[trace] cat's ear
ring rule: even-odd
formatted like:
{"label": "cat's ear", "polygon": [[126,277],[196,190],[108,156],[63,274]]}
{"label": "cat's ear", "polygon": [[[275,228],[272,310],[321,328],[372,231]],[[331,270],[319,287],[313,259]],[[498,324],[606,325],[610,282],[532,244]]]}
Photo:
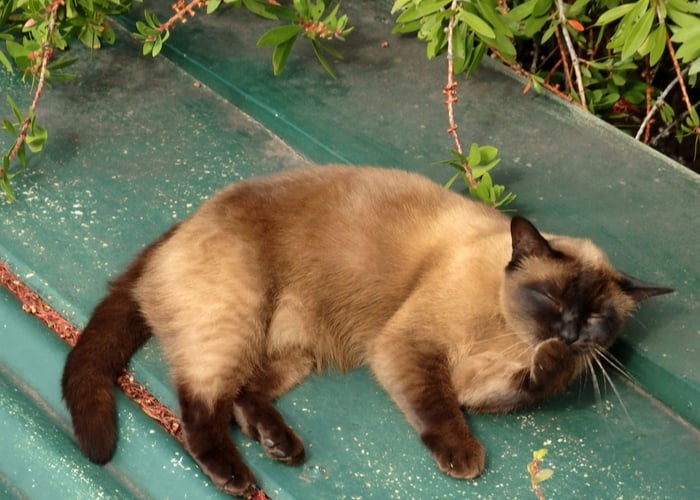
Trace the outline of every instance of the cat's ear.
{"label": "cat's ear", "polygon": [[640,301],[647,298],[659,295],[675,292],[675,290],[671,288],[657,285],[639,280],[622,272],[622,277],[620,284],[622,290],[636,301]]}
{"label": "cat's ear", "polygon": [[539,257],[550,256],[554,253],[548,242],[539,232],[532,223],[523,217],[517,215],[512,218],[510,227],[512,242],[512,258],[509,267],[516,266],[524,257]]}

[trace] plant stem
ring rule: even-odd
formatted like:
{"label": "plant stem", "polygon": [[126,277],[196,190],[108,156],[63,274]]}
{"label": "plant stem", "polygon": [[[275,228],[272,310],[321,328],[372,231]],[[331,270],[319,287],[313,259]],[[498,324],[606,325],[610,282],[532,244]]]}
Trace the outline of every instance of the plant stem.
{"label": "plant stem", "polygon": [[[442,92],[446,95],[445,103],[447,107],[449,127],[446,131],[452,135],[458,153],[463,156],[463,151],[459,137],[457,133],[457,126],[454,119],[454,103],[458,101],[456,93],[457,83],[454,79],[454,65],[453,36],[455,16],[457,8],[458,0],[452,0],[451,6],[452,14],[449,19],[447,34],[448,39],[447,44],[447,83]],[[477,183],[473,176],[470,166],[466,162],[462,162],[462,167],[472,188],[476,188]]]}
{"label": "plant stem", "polygon": [[580,69],[580,62],[567,28],[568,20],[566,17],[564,10],[564,4],[563,0],[557,0],[559,18],[561,23],[561,32],[566,44],[574,71],[576,76],[576,80],[580,101],[583,108],[587,110],[587,107],[582,75]]}
{"label": "plant stem", "polygon": [[531,477],[531,487],[533,491],[536,495],[539,500],[546,500],[542,492],[535,481],[536,476],[539,471],[539,460],[534,456],[531,464],[533,469],[530,471]]}
{"label": "plant stem", "polygon": [[[689,115],[689,111],[685,110],[682,114],[678,116],[662,130],[657,133],[649,142],[650,147],[656,147],[659,141],[669,135],[673,129],[677,127],[679,123]],[[693,108],[698,108],[700,105],[700,101],[693,104]]]}
{"label": "plant stem", "polygon": [[53,54],[53,49],[51,43],[56,25],[58,8],[65,3],[64,0],[56,0],[47,7],[47,14],[50,16],[45,39],[41,41],[41,65],[39,73],[39,78],[34,96],[27,116],[22,123],[21,127],[9,156],[10,163],[17,155],[28,134],[31,125],[33,121],[38,104],[40,98],[44,87],[48,62]]}
{"label": "plant stem", "polygon": [[[533,74],[524,69],[520,64],[510,62],[497,51],[492,49],[493,54],[514,71],[530,80],[533,78]],[[551,75],[550,73],[547,77],[540,85],[563,99],[581,107],[580,103],[576,101],[569,95],[559,90],[557,86],[550,84],[547,80]],[[559,64],[558,60],[557,64]]]}
{"label": "plant stem", "polygon": [[683,76],[689,71],[689,66],[681,72],[680,76],[675,77],[660,94],[655,101],[653,105],[643,120],[635,136],[636,141],[640,139],[647,125],[658,110],[664,103],[667,96],[678,83],[683,81]]}
{"label": "plant stem", "polygon": [[207,0],[192,0],[186,4],[184,0],[179,0],[171,7],[176,13],[164,23],[156,28],[159,32],[168,31],[177,21],[181,21],[184,25],[187,21],[186,15],[195,16],[195,8],[201,8],[207,4]]}
{"label": "plant stem", "polygon": [[686,88],[685,83],[683,79],[683,74],[675,54],[675,50],[673,47],[669,33],[667,30],[666,35],[666,42],[668,50],[672,60],[675,71],[677,76],[676,78],[679,84],[683,99],[687,109],[690,113],[692,111],[692,107]]}

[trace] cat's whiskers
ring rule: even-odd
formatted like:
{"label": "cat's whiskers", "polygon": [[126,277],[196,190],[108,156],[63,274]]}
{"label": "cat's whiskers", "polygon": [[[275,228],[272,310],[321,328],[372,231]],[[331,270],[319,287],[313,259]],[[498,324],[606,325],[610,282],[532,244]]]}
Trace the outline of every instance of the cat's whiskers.
{"label": "cat's whiskers", "polygon": [[607,382],[610,386],[618,400],[626,416],[631,420],[630,415],[622,399],[620,394],[613,381],[611,377],[607,372],[601,361],[600,362],[602,352],[599,350],[596,351],[597,356],[593,356],[592,358],[601,370],[602,375]]}
{"label": "cat's whiskers", "polygon": [[602,397],[599,383],[592,361],[594,354],[591,352],[587,352],[584,357],[585,365],[588,371],[591,375],[591,379],[594,391],[596,402],[602,408]]}
{"label": "cat's whiskers", "polygon": [[631,382],[636,382],[632,376],[629,372],[619,360],[611,353],[603,348],[599,348],[597,351],[598,356],[599,356],[619,374]]}
{"label": "cat's whiskers", "polygon": [[[630,319],[638,324],[641,328],[645,330],[645,331],[648,330],[648,326],[636,316],[631,316],[631,318]],[[638,305],[636,309],[640,308],[638,307]]]}

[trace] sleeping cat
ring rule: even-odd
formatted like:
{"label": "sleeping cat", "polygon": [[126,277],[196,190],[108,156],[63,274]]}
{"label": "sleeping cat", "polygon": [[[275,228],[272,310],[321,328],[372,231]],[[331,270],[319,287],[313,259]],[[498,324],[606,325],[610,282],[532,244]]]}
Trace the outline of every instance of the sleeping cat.
{"label": "sleeping cat", "polygon": [[313,371],[332,364],[343,369],[366,363],[414,427],[444,473],[457,478],[476,478],[484,469],[485,450],[468,428],[461,406],[472,412],[505,412],[560,392],[614,341],[639,299],[672,291],[636,280],[614,269],[603,252],[589,240],[541,234],[526,218],[505,216],[412,173],[375,168],[328,166],[292,170],[231,185],[203,204],[194,214],[147,247],[113,283],[68,357],[61,385],[80,446],[91,461],[102,464],[110,460],[116,445],[115,379],[136,350],[154,333],[164,350],[178,396],[186,448],[218,488],[230,494],[243,495],[255,489],[255,476],[243,462],[228,432],[232,419],[275,460],[294,465],[304,461],[304,445],[271,403]]}

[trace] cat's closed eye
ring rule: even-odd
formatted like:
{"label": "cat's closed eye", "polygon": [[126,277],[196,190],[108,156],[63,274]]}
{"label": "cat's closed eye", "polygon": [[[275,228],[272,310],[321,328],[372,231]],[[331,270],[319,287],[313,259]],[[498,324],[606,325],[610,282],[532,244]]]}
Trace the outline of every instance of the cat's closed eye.
{"label": "cat's closed eye", "polygon": [[532,284],[524,287],[522,294],[524,308],[533,315],[538,316],[544,315],[551,317],[563,314],[564,306],[562,301],[554,290],[550,287],[543,284]]}

